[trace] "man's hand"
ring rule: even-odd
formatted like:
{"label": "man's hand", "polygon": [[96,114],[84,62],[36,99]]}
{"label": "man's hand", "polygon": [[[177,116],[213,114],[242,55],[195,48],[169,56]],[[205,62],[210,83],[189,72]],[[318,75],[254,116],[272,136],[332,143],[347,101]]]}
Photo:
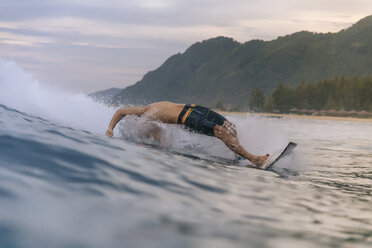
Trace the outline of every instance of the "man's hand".
{"label": "man's hand", "polygon": [[113,137],[113,130],[109,129],[106,131],[106,135],[109,137]]}

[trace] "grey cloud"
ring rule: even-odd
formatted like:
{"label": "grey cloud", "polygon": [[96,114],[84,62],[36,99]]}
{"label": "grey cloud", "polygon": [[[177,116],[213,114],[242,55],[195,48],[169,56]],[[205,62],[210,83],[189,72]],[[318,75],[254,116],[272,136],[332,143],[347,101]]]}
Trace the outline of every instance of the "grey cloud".
{"label": "grey cloud", "polygon": [[231,22],[243,17],[246,18],[256,18],[263,15],[251,4],[255,1],[243,1],[239,0],[230,1],[227,5],[225,1],[208,0],[204,1],[185,0],[173,1],[171,7],[164,9],[153,9],[140,7],[138,1],[130,0],[123,1],[118,4],[110,4],[110,2],[100,1],[91,1],[92,5],[83,4],[78,1],[59,1],[53,0],[49,1],[33,0],[35,1],[23,0],[12,1],[6,0],[0,0],[0,20],[7,21],[25,21],[42,17],[44,18],[53,17],[72,16],[76,17],[132,24],[151,24],[172,26],[176,25],[209,24],[213,23],[217,25],[227,25]]}
{"label": "grey cloud", "polygon": [[[142,41],[142,48],[109,48],[89,46],[81,46],[68,44],[64,42],[60,42],[31,47],[13,46],[0,44],[0,55],[15,61],[23,68],[43,83],[57,85],[68,90],[89,92],[115,86],[118,87],[124,87],[134,83],[142,78],[143,74],[159,65],[159,62],[164,60],[173,54],[179,51],[177,43],[160,40],[150,40],[146,42]],[[114,42],[108,38],[101,43]],[[74,38],[63,37],[64,39],[69,40]],[[154,48],[147,48],[151,45]],[[132,43],[137,42],[132,39]]]}
{"label": "grey cloud", "polygon": [[[299,1],[277,0],[190,0],[166,1],[169,5],[157,8],[144,6],[137,0],[114,1],[98,0],[0,0],[0,54],[17,62],[41,81],[58,85],[64,88],[89,92],[110,87],[124,87],[137,81],[146,71],[154,69],[172,54],[183,51],[194,42],[218,35],[232,36],[242,42],[255,38],[267,39],[312,27],[314,32],[320,27],[341,29],[372,11],[370,0],[347,1],[343,0],[307,0]],[[36,43],[31,47],[16,46],[2,43],[1,31],[26,38],[37,37],[48,39],[51,43]],[[76,18],[77,23],[67,23],[72,26],[54,26],[42,27],[53,20],[65,17]],[[1,22],[5,23],[18,24],[14,27],[1,26]],[[112,28],[113,32],[100,32],[106,29]],[[78,20],[87,20],[87,23],[79,23]],[[95,24],[99,26],[86,27]]]}
{"label": "grey cloud", "polygon": [[344,16],[349,16],[358,13],[365,13],[366,10],[372,10],[372,4],[370,0],[355,0],[353,1],[347,0],[304,0],[302,1],[294,1],[294,8],[303,10],[306,9],[310,11],[315,10],[325,11],[331,13],[337,14],[338,12],[342,12]]}

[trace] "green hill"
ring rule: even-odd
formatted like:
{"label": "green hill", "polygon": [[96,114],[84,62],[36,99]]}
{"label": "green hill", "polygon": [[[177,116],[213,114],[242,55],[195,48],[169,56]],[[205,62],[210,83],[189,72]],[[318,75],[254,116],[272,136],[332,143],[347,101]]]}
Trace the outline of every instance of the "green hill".
{"label": "green hill", "polygon": [[351,76],[372,75],[372,15],[361,20],[349,28],[336,33],[313,33],[304,31],[285,36],[272,41],[252,40],[243,44],[237,42],[230,38],[218,37],[194,44],[182,54],[176,54],[165,61],[158,69],[148,72],[142,79],[134,85],[126,88],[113,98],[114,102],[140,104],[163,100],[178,102],[190,102],[213,107],[219,102],[234,109],[246,109],[251,95],[256,88],[260,88],[268,95],[272,93],[280,82],[293,88],[304,82],[315,82],[327,78],[333,78],[337,76]]}

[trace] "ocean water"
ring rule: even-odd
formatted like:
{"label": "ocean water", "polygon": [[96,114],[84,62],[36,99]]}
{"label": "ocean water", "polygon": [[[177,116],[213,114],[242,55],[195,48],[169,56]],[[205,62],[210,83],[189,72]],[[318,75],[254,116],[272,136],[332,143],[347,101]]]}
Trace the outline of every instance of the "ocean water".
{"label": "ocean water", "polygon": [[237,124],[241,142],[250,152],[262,154],[273,152],[283,147],[290,140],[299,144],[293,153],[274,166],[273,171],[265,171],[248,168],[246,163],[235,164],[212,161],[214,156],[232,159],[234,155],[217,139],[187,132],[180,127],[158,124],[167,140],[166,149],[161,149],[135,143],[142,142],[153,144],[152,140],[141,132],[148,124],[139,118],[127,118],[120,122],[113,139],[103,136],[114,110],[94,102],[82,94],[75,94],[40,84],[12,62],[0,61],[0,247],[237,247],[372,247],[372,123],[327,121],[245,116],[228,118]]}

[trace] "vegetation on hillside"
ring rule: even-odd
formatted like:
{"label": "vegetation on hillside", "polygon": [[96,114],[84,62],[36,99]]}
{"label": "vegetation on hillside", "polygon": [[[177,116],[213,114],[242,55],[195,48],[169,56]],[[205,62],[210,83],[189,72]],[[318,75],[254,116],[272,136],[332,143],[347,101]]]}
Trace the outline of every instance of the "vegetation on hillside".
{"label": "vegetation on hillside", "polygon": [[[282,37],[272,41],[253,40],[242,44],[229,38],[221,37],[215,38],[194,44],[182,54],[177,54],[171,57],[157,69],[146,74],[141,81],[125,89],[113,98],[118,103],[144,104],[156,101],[167,100],[177,102],[195,103],[211,107],[215,107],[218,103],[228,110],[249,110],[250,98],[255,89],[260,88],[267,97],[272,94],[280,82],[284,83],[276,94],[283,94],[283,111],[287,111],[289,107],[284,104],[292,97],[287,95],[286,88],[299,86],[302,82],[306,83],[319,81],[325,78],[332,78],[343,75],[350,77],[366,75],[372,75],[372,16],[363,19],[349,28],[336,33],[320,34],[322,33],[300,32]],[[313,97],[322,102],[314,104],[312,99],[308,99],[306,104],[316,107],[325,105],[322,97]],[[338,106],[339,102],[333,103],[331,97],[328,104]]]}
{"label": "vegetation on hillside", "polygon": [[254,112],[262,112],[264,111],[265,97],[264,93],[260,88],[256,88],[254,92],[253,90],[252,96],[250,97],[249,104],[249,109]]}
{"label": "vegetation on hillside", "polygon": [[[341,113],[363,111],[372,112],[372,76],[358,77],[347,78],[343,77],[323,80],[317,83],[302,84],[295,88],[293,88],[280,84],[266,101],[264,105],[264,111],[269,112],[276,112],[285,113],[296,112],[313,113],[321,111],[332,111],[335,113]],[[257,98],[256,94],[253,94],[251,99]],[[252,111],[257,111],[257,108],[251,108]]]}

